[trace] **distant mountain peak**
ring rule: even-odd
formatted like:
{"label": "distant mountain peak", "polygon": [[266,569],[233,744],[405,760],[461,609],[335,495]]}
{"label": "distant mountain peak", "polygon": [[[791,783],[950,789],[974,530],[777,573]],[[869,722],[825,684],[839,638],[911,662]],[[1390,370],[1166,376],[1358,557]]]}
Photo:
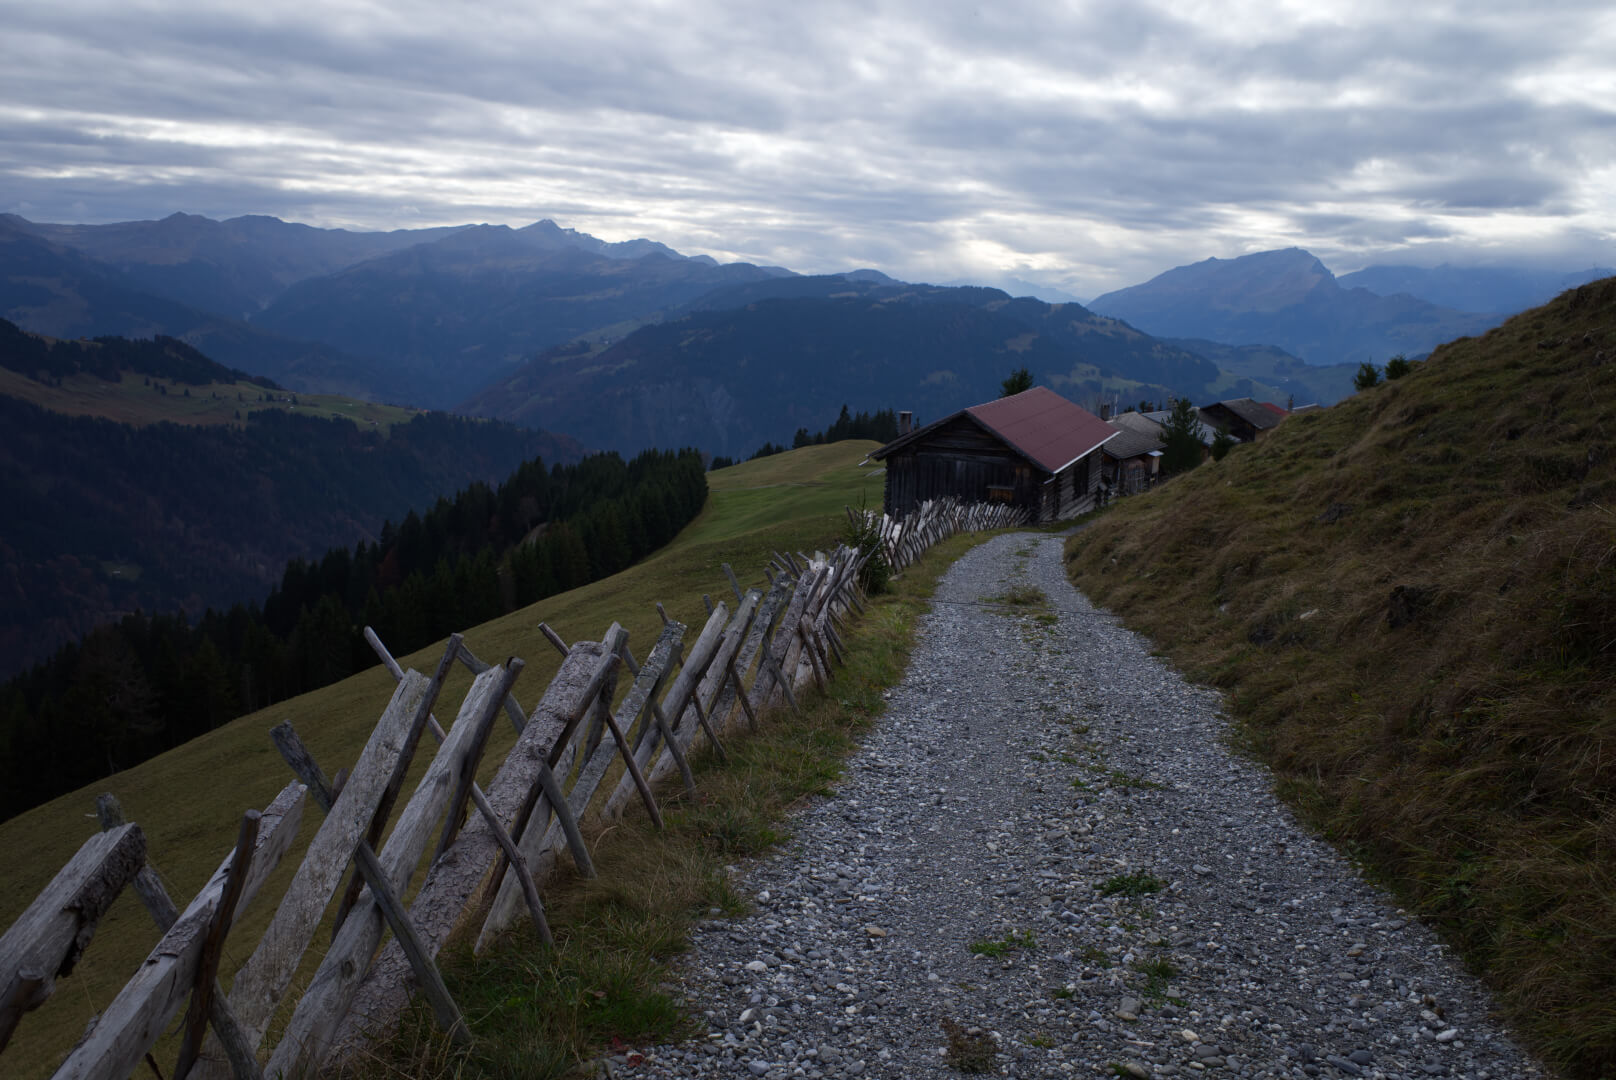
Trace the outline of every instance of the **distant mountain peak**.
{"label": "distant mountain peak", "polygon": [[877,284],[890,285],[902,284],[903,283],[880,271],[870,268],[863,268],[838,275],[850,281],[872,282]]}
{"label": "distant mountain peak", "polygon": [[1316,365],[1381,360],[1396,353],[1417,354],[1447,339],[1487,329],[1489,320],[1406,296],[1395,298],[1378,296],[1349,282],[1344,286],[1316,256],[1302,248],[1292,247],[1224,259],[1212,258],[1166,271],[1147,282],[1097,297],[1088,307],[1162,337],[1203,339],[1231,345],[1274,344]]}

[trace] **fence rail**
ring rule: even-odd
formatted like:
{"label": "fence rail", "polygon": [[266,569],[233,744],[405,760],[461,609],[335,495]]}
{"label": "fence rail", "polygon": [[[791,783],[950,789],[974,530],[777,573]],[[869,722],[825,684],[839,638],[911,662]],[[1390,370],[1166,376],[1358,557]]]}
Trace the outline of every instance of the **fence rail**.
{"label": "fence rail", "polygon": [[[859,571],[877,552],[841,546],[829,554],[776,553],[765,571],[769,588],[744,590],[726,564],[734,602],[703,597],[709,615],[699,629],[669,618],[641,661],[616,622],[598,640],[568,643],[542,622],[540,632],[564,659],[531,713],[513,693],[524,662],[487,665],[452,635],[432,676],[402,668],[369,627],[365,638],[395,678],[395,689],[357,761],[333,782],[287,721],[271,737],[296,776],[266,809],[246,812],[237,844],[184,912],[177,909],[146,864],[146,838],[108,795],[97,803],[103,831],[91,837],[0,941],[0,1053],[25,1012],[41,1005],[89,944],[98,920],[125,885],[133,885],[164,937],[55,1073],[55,1078],[126,1078],[188,1003],[175,1080],[306,1076],[392,1031],[412,992],[424,993],[441,1028],[462,1040],[470,1034],[437,969],[437,955],[455,928],[475,918],[479,952],[524,917],[551,941],[540,887],[562,859],[587,878],[596,874],[583,833],[587,826],[616,820],[637,804],[661,828],[658,786],[676,774],[685,790],[695,790],[689,757],[701,744],[722,757],[725,740],[771,707],[799,711],[799,693],[829,681],[833,664],[846,662],[845,622],[865,606]],[[945,501],[927,503],[902,521],[868,518],[894,571],[910,566],[928,547],[956,533],[1023,524],[1025,512]],[[214,979],[225,936],[290,846],[309,800],[325,814],[267,928],[225,995]],[[261,1045],[331,900],[341,896],[333,940],[263,1066]],[[486,791],[474,780],[492,728],[503,714],[518,733]],[[434,713],[447,675],[459,663],[475,676],[447,730]],[[436,745],[424,774],[395,817],[407,773],[427,733]],[[411,903],[402,900],[423,861],[426,870]]]}

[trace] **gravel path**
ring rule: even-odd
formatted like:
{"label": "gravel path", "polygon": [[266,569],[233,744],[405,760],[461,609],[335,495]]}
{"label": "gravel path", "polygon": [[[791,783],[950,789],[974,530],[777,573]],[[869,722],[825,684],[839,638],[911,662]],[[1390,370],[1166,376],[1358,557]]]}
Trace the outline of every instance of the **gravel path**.
{"label": "gravel path", "polygon": [[[781,854],[737,871],[757,903],[748,917],[705,921],[680,969],[680,991],[709,1028],[705,1038],[611,1059],[618,1077],[919,1077],[955,1075],[957,1063],[1008,1076],[1529,1077],[1545,1075],[1489,1017],[1485,994],[1425,929],[1364,882],[1332,848],[1310,837],[1272,795],[1267,772],[1224,748],[1218,695],[1189,684],[1149,653],[1149,643],[1090,606],[1064,577],[1058,536],[1004,535],[970,552],[945,575],[909,670],[835,795],[802,811]],[[992,602],[1027,584],[1049,597],[1054,617]]]}

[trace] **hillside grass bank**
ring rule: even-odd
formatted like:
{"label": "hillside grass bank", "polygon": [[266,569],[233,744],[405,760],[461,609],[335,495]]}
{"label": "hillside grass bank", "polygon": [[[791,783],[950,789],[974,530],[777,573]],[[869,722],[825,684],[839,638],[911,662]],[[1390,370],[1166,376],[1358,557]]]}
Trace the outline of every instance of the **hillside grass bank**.
{"label": "hillside grass bank", "polygon": [[1616,1076],[1616,278],[1581,287],[1484,335],[1443,346],[1406,378],[1365,391],[1326,411],[1289,418],[1261,444],[1242,447],[1145,497],[1126,499],[1067,544],[1070,576],[1086,593],[1148,635],[1190,676],[1226,690],[1241,742],[1274,768],[1279,791],[1301,814],[1440,930],[1493,988],[1510,1021],[1548,1062],[1576,1078]]}

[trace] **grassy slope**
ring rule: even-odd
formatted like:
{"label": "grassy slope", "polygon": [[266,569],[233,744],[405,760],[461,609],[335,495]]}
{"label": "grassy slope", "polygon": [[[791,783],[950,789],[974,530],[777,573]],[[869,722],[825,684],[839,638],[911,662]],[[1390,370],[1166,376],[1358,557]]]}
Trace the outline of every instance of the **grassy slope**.
{"label": "grassy slope", "polygon": [[[1252,748],[1275,766],[1283,794],[1435,923],[1492,982],[1512,1020],[1547,1057],[1578,1077],[1616,1074],[1616,619],[1616,278],[1575,290],[1484,335],[1445,345],[1410,376],[1284,424],[1260,446],[1244,447],[1149,496],[1123,502],[1069,545],[1072,575],[1081,587],[1149,634],[1194,676],[1226,688]],[[1393,591],[1416,586],[1412,621],[1392,626]]]}
{"label": "grassy slope", "polygon": [[[271,746],[266,732],[278,722],[290,718],[328,773],[354,760],[391,693],[391,679],[377,667],[333,685],[249,715],[163,755],[0,824],[0,845],[8,870],[0,879],[0,926],[8,926],[94,829],[94,795],[111,790],[148,835],[151,862],[180,906],[202,885],[231,845],[243,810],[264,805],[292,777]],[[653,603],[662,601],[671,616],[699,626],[705,615],[700,595],[731,595],[720,564],[730,562],[745,585],[764,583],[761,571],[771,550],[826,548],[840,536],[842,505],[856,504],[866,488],[877,502],[881,483],[857,465],[875,442],[852,441],[744,463],[710,475],[712,494],[704,513],[667,548],[630,570],[466,631],[468,646],[490,663],[515,654],[528,662],[515,691],[530,710],[557,669],[558,657],[535,630],[545,620],[568,639],[600,636],[615,618],[630,631],[630,644],[643,652],[661,628]],[[158,938],[145,910],[127,892],[103,921],[84,960],[45,1007],[25,1018],[3,1058],[6,1075],[47,1075],[50,1063],[76,1039],[89,1015],[104,1008]],[[227,941],[225,971],[243,963],[262,930],[321,814],[310,805],[299,844]],[[470,683],[462,668],[445,689],[438,711],[445,725]],[[497,727],[483,768],[487,780],[515,738],[511,727]],[[441,643],[400,660],[420,670],[431,671],[443,649]]]}
{"label": "grassy slope", "polygon": [[[95,416],[139,426],[165,421],[194,425],[241,424],[235,416],[268,409],[294,411],[307,416],[350,419],[362,427],[374,424],[385,432],[395,423],[408,422],[418,411],[407,407],[384,405],[340,396],[271,391],[249,383],[215,383],[191,387],[167,380],[155,379],[125,373],[118,382],[110,382],[91,375],[79,375],[63,380],[60,387],[38,382],[10,369],[0,369],[0,393],[29,401],[51,411],[71,416]],[[266,392],[274,399],[268,403],[260,400]],[[156,384],[166,387],[166,395],[156,390]]]}

